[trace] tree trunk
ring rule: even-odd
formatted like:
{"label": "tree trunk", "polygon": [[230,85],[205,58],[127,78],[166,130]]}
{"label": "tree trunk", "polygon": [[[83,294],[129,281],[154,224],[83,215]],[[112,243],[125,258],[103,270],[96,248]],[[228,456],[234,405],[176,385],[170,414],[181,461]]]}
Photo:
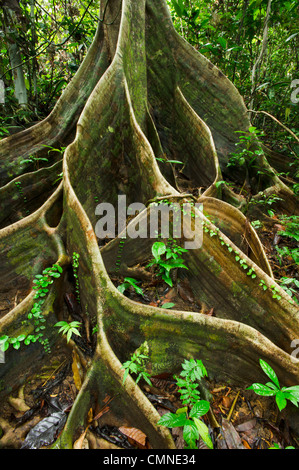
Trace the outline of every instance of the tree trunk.
{"label": "tree trunk", "polygon": [[17,44],[15,36],[17,31],[16,26],[18,24],[18,20],[17,15],[20,9],[19,5],[11,5],[10,2],[4,2],[3,8],[4,16],[4,25],[5,37],[8,49],[14,85],[14,93],[19,105],[24,106],[28,105],[28,100],[24,74],[22,63],[22,58],[18,44]]}
{"label": "tree trunk", "polygon": [[[64,275],[54,281],[43,305],[43,314],[47,320],[45,334],[53,346],[58,340],[52,324],[62,317],[62,297],[69,287],[67,280],[73,252],[79,254],[79,283],[81,308],[97,326],[96,345],[81,389],[73,405],[63,432],[55,445],[71,448],[78,428],[85,423],[89,407],[102,403],[106,395],[112,396],[111,409],[119,419],[144,431],[153,448],[173,448],[174,444],[167,429],[156,424],[160,416],[130,376],[123,382],[122,364],[145,340],[149,344],[150,370],[154,374],[177,372],[185,357],[202,358],[210,377],[244,387],[264,378],[259,366],[259,357],[267,361],[274,369],[284,386],[298,384],[298,360],[292,357],[292,340],[299,338],[298,309],[287,294],[276,284],[259,238],[241,211],[242,200],[231,193],[228,186],[216,185],[225,177],[228,157],[238,139],[236,131],[247,131],[250,125],[246,108],[236,89],[226,77],[175,32],[165,1],[143,0],[110,0],[102,11],[97,34],[84,62],[47,119],[24,132],[0,142],[2,194],[1,201],[1,303],[4,313],[0,319],[0,336],[28,335],[35,329],[32,323],[22,323],[34,304],[32,282],[35,275],[55,262],[62,267]],[[216,316],[207,316],[203,311],[193,312],[163,309],[135,302],[118,292],[111,279],[113,273],[127,273],[150,256],[153,238],[125,238],[120,250],[121,234],[101,248],[95,232],[97,202],[106,202],[117,208],[119,194],[125,196],[127,205],[138,201],[147,207],[135,217],[135,222],[148,223],[149,201],[162,196],[176,202],[185,191],[186,180],[195,190],[196,202],[203,204],[203,212],[194,208],[198,230],[204,230],[202,247],[188,250],[185,259],[188,269],[178,275],[188,279],[198,304],[215,310]],[[9,348],[5,354],[5,364],[0,366],[1,379],[4,385],[0,393],[6,395],[32,372],[36,363],[44,357],[44,351],[39,342],[16,350]],[[262,179],[263,189],[281,194],[291,211],[295,211],[297,201],[262,155],[259,168],[272,169],[273,176]],[[30,155],[44,155],[44,145],[67,146],[62,159],[57,152],[50,153],[51,165],[29,172],[19,161]],[[174,171],[176,164],[161,162],[160,158],[183,161],[183,172]],[[15,306],[13,301],[19,288],[24,298]],[[249,276],[236,256],[241,259],[256,276]],[[186,242],[195,234],[190,230],[184,234]],[[63,181],[56,182],[62,166]],[[187,203],[195,199],[187,196],[181,200]],[[296,414],[292,424],[296,428],[298,418]],[[280,298],[273,298],[274,287]],[[262,280],[267,289],[260,286]]]}

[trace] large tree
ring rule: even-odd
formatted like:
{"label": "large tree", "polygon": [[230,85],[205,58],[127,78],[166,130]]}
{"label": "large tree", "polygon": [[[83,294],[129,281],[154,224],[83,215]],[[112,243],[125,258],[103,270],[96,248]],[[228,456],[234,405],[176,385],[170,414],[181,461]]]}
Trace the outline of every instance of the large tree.
{"label": "large tree", "polygon": [[[154,448],[175,447],[167,428],[156,425],[160,416],[130,376],[123,382],[122,362],[146,340],[149,348],[151,373],[176,372],[185,357],[195,357],[203,360],[210,376],[236,385],[246,386],[264,377],[259,365],[259,358],[266,360],[274,368],[283,385],[296,385],[299,379],[298,360],[291,356],[293,340],[299,338],[298,308],[275,281],[260,240],[241,210],[246,201],[231,191],[228,185],[218,183],[228,175],[227,161],[238,140],[238,131],[248,132],[250,123],[246,107],[236,88],[222,73],[175,32],[165,0],[108,0],[102,3],[97,33],[82,65],[48,117],[29,129],[0,141],[1,171],[1,300],[0,337],[27,339],[37,326],[26,317],[37,303],[32,283],[35,276],[54,264],[60,265],[64,273],[54,281],[39,306],[47,325],[39,342],[6,351],[5,364],[0,364],[3,396],[32,373],[46,354],[42,345],[47,337],[53,348],[58,335],[53,325],[62,315],[63,295],[67,289],[73,252],[79,254],[78,270],[81,307],[97,325],[97,337],[93,358],[87,361],[85,380],[73,405],[58,445],[72,448],[75,432],[84,422],[91,406],[102,402],[107,394],[114,398],[110,405],[115,415],[143,430]],[[149,258],[154,239],[116,237],[103,247],[95,234],[97,202],[107,202],[117,207],[119,194],[126,196],[127,205],[138,201],[148,207],[135,218],[141,223],[155,197],[170,201],[199,202],[203,204],[203,214],[195,207],[194,213],[204,227],[202,248],[188,250],[184,259],[189,269],[178,275],[187,278],[201,311],[195,312],[167,310],[136,302],[123,295],[111,281],[111,275],[144,275],[144,270],[135,267]],[[290,214],[296,213],[296,198],[269,164],[264,154],[258,151],[254,166],[232,175],[250,185],[254,198],[272,194],[279,195],[281,207]],[[167,160],[181,160],[184,165],[183,175]],[[186,182],[196,190],[183,198]],[[41,168],[36,168],[43,156],[51,161]],[[292,414],[289,421],[295,428],[298,415]],[[205,315],[204,309],[214,309],[215,315]],[[259,142],[253,142],[253,149],[259,149]]]}

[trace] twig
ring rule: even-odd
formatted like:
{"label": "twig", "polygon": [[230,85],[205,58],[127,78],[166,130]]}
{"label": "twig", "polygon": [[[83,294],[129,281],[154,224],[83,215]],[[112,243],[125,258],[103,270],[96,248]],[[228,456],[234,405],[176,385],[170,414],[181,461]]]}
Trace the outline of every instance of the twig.
{"label": "twig", "polygon": [[283,124],[276,118],[270,114],[264,111],[260,111],[248,110],[248,112],[253,113],[257,113],[255,114],[261,113],[266,115],[271,118],[287,131],[293,136],[295,140],[299,143],[299,139],[288,127]]}
{"label": "twig", "polygon": [[240,393],[240,392],[239,390],[233,402],[227,417],[227,421],[230,421],[231,417],[233,412],[238,398]]}

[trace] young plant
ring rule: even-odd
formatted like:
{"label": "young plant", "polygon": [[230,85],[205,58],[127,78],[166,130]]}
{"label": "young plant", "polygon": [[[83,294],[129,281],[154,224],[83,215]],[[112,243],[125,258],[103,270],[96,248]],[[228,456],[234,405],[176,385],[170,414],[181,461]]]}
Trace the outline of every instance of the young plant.
{"label": "young plant", "polygon": [[253,146],[258,140],[258,138],[262,137],[264,134],[253,126],[248,129],[249,132],[235,131],[240,134],[239,138],[239,142],[236,143],[236,146],[240,149],[235,152],[232,152],[228,162],[228,166],[250,167],[261,154],[263,153],[261,149],[252,150]]}
{"label": "young plant", "polygon": [[299,396],[299,385],[295,386],[287,387],[281,387],[278,380],[277,376],[274,370],[264,360],[260,359],[260,365],[265,374],[271,379],[271,382],[267,382],[265,385],[258,383],[253,384],[246,389],[250,390],[254,390],[257,395],[264,396],[275,396],[276,403],[280,411],[285,408],[287,404],[287,400],[291,401],[298,408]]}
{"label": "young plant", "polygon": [[39,167],[39,162],[48,162],[48,159],[43,157],[39,157],[31,155],[25,159],[21,160],[20,163],[21,164],[35,164],[35,168],[38,169]]}
{"label": "young plant", "polygon": [[285,228],[282,230],[278,232],[278,234],[287,237],[295,239],[298,243],[299,239],[299,216],[290,216],[282,215],[281,214],[280,219],[284,225],[285,223]]}
{"label": "young plant", "polygon": [[147,342],[144,342],[133,354],[130,359],[130,360],[125,362],[122,367],[125,371],[123,379],[123,383],[124,383],[128,375],[133,373],[133,374],[137,375],[135,382],[138,383],[142,377],[151,387],[152,385],[150,378],[150,374],[146,370],[146,363],[149,359],[148,352],[148,347]]}
{"label": "young plant", "polygon": [[80,304],[81,300],[80,299],[80,295],[79,278],[78,274],[79,262],[80,255],[78,253],[74,252],[73,253],[72,259],[73,257],[72,265],[73,269],[73,273],[75,280],[75,288],[76,298],[79,304]]}
{"label": "young plant", "polygon": [[176,427],[183,427],[183,436],[188,449],[197,449],[196,442],[200,436],[210,450],[214,447],[210,437],[208,428],[204,422],[200,419],[203,416],[209,411],[210,405],[208,401],[200,399],[200,393],[197,389],[199,384],[195,382],[208,375],[202,361],[192,359],[189,361],[186,359],[182,365],[183,370],[178,378],[176,376],[176,383],[179,388],[179,392],[181,396],[181,400],[184,407],[180,408],[174,413],[168,412],[159,419],[158,424],[171,428]]}
{"label": "young plant", "polygon": [[76,336],[81,336],[81,335],[78,329],[79,328],[81,327],[81,323],[77,321],[73,321],[69,323],[65,321],[59,321],[53,326],[58,327],[60,327],[59,331],[62,335],[66,335],[68,344],[73,334],[78,335]]}
{"label": "young plant", "polygon": [[286,246],[282,246],[281,248],[277,246],[276,247],[277,255],[280,265],[282,265],[283,259],[283,258],[287,257],[291,258],[294,262],[295,264],[299,264],[299,248],[290,248]]}
{"label": "young plant", "polygon": [[[294,278],[283,277],[277,282],[279,282],[281,286],[294,301],[299,305],[299,301],[297,297],[299,290],[299,282],[298,280]],[[297,287],[297,292],[296,290]]]}
{"label": "young plant", "polygon": [[46,352],[50,353],[49,338],[44,338],[44,334],[43,330],[46,328],[44,324],[46,320],[43,314],[42,309],[45,299],[45,298],[49,291],[49,286],[54,282],[53,279],[60,277],[63,270],[58,264],[55,264],[51,267],[45,268],[41,274],[37,274],[33,282],[33,288],[36,292],[34,298],[36,301],[33,306],[27,317],[33,323],[34,329],[34,333],[27,335],[22,334],[17,337],[10,337],[6,334],[0,338],[0,347],[2,351],[6,351],[11,344],[15,349],[19,349],[22,341],[26,345],[34,343],[38,340],[44,347]]}
{"label": "young plant", "polygon": [[137,285],[138,281],[137,282],[134,278],[126,277],[124,278],[124,282],[117,287],[118,290],[122,293],[123,293],[131,286],[133,287],[136,293],[142,296],[143,296],[143,290]]}
{"label": "young plant", "polygon": [[173,239],[172,243],[167,245],[163,242],[155,242],[152,247],[153,260],[148,264],[148,267],[154,266],[157,270],[157,275],[161,277],[169,286],[173,287],[173,282],[171,276],[171,270],[179,268],[189,269],[184,264],[184,260],[180,256],[183,252],[187,252],[187,250],[177,245]]}

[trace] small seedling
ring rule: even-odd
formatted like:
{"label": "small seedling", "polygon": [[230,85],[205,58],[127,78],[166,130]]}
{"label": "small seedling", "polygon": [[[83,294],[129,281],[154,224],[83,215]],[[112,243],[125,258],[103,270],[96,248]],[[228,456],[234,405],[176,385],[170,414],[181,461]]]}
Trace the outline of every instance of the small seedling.
{"label": "small seedling", "polygon": [[60,321],[53,326],[58,327],[60,327],[59,331],[62,335],[66,335],[68,344],[73,334],[78,335],[76,336],[81,336],[81,335],[78,329],[79,328],[81,327],[81,323],[77,321],[73,321],[69,323],[65,321]]}
{"label": "small seedling", "polygon": [[240,134],[239,141],[235,145],[241,149],[231,153],[227,166],[235,166],[244,167],[242,166],[250,167],[254,163],[257,158],[263,154],[262,150],[260,149],[253,150],[253,146],[258,140],[258,139],[264,135],[261,131],[257,130],[254,126],[251,126],[247,132],[239,131],[235,132]]}
{"label": "small seedling", "polygon": [[124,293],[128,288],[132,286],[136,293],[143,296],[143,290],[136,284],[140,281],[136,281],[134,278],[126,277],[125,276],[124,280],[125,281],[116,288],[122,293]]}
{"label": "small seedling", "polygon": [[125,362],[122,367],[125,371],[123,378],[123,383],[124,383],[128,375],[132,373],[137,375],[136,382],[137,384],[142,377],[151,387],[152,385],[150,378],[150,374],[146,370],[146,363],[149,359],[148,352],[148,347],[147,342],[144,342],[133,354],[130,359],[130,360]]}
{"label": "small seedling", "polygon": [[290,216],[282,215],[281,214],[280,219],[283,224],[285,224],[285,228],[282,230],[278,231],[278,234],[283,236],[286,237],[295,239],[298,243],[299,239],[299,216]]}
{"label": "small seedling", "polygon": [[197,389],[198,385],[197,381],[201,380],[207,373],[202,361],[192,359],[189,361],[186,359],[182,365],[183,370],[179,377],[175,377],[181,398],[182,403],[184,406],[176,411],[176,413],[167,413],[159,419],[158,424],[171,428],[176,427],[183,427],[183,436],[187,445],[186,449],[197,449],[196,442],[200,436],[210,450],[214,447],[210,437],[208,427],[200,418],[209,411],[210,405],[208,401],[200,399],[200,393]]}
{"label": "small seedling", "polygon": [[171,270],[179,268],[189,269],[185,266],[184,261],[180,256],[183,252],[187,252],[187,250],[177,245],[173,239],[172,243],[167,245],[163,242],[155,242],[152,247],[153,260],[148,264],[148,267],[154,266],[157,270],[157,275],[161,277],[168,285],[173,286],[173,282],[171,278]]}
{"label": "small seedling", "polygon": [[46,328],[44,324],[47,321],[42,312],[42,307],[45,301],[45,298],[49,291],[49,286],[54,282],[53,279],[60,277],[63,271],[61,265],[55,264],[51,267],[45,268],[42,272],[42,274],[37,274],[33,282],[33,288],[36,292],[34,296],[35,301],[31,310],[27,316],[28,320],[33,323],[35,333],[26,335],[22,334],[17,337],[10,337],[6,334],[0,338],[0,350],[5,351],[9,348],[10,344],[16,349],[19,349],[22,341],[26,345],[34,343],[38,340],[44,347],[45,351],[49,353],[50,349],[48,338],[44,338],[44,331]]}
{"label": "small seedling", "polygon": [[298,292],[299,291],[295,289],[299,289],[299,282],[298,280],[294,278],[282,277],[283,278],[279,279],[279,282],[281,286],[294,301],[299,304],[299,301],[297,297]]}
{"label": "small seedling", "polygon": [[170,309],[174,307],[175,305],[175,304],[171,302],[167,302],[163,304],[162,303],[161,308],[167,309]]}
{"label": "small seedling", "polygon": [[258,383],[253,384],[246,389],[250,390],[254,390],[257,395],[266,396],[275,396],[276,403],[280,411],[285,408],[287,404],[287,400],[291,401],[298,408],[299,396],[299,385],[295,386],[281,388],[276,374],[269,364],[267,364],[264,360],[260,359],[260,365],[265,374],[271,379],[271,382],[266,383],[265,385]]}

